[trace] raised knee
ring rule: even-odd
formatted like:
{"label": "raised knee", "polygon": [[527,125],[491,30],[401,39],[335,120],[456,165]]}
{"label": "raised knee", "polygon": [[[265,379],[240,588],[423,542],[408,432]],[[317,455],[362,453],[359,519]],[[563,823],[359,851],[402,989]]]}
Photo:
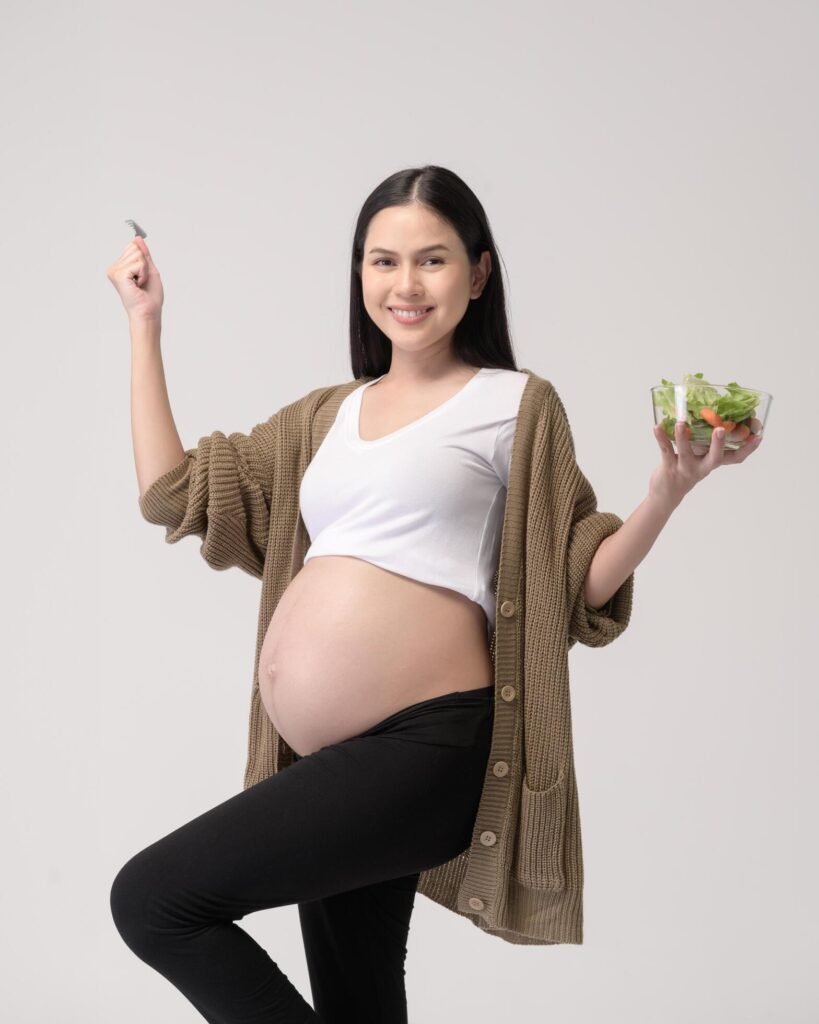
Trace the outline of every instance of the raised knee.
{"label": "raised knee", "polygon": [[152,914],[151,905],[156,893],[148,863],[142,852],[129,859],[120,869],[112,882],[109,899],[111,912],[116,928],[127,945],[138,955],[145,957],[147,953],[150,939],[158,934],[150,919]]}

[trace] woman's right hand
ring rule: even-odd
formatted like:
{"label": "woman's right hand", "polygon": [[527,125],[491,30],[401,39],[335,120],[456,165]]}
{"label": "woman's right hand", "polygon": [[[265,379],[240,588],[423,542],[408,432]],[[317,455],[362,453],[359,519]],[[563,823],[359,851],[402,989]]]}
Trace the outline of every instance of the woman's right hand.
{"label": "woman's right hand", "polygon": [[108,267],[107,276],[120,296],[130,320],[160,320],[164,298],[164,292],[159,272],[154,263],[144,239],[137,235],[128,244],[119,259]]}

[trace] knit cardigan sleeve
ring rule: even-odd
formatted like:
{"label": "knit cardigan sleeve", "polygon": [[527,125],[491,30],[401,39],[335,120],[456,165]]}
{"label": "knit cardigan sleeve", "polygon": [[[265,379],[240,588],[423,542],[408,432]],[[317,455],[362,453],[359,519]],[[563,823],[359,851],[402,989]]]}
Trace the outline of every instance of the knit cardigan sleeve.
{"label": "knit cardigan sleeve", "polygon": [[552,384],[549,405],[549,431],[551,439],[552,471],[554,476],[553,493],[561,495],[570,518],[566,556],[566,592],[569,615],[569,649],[577,642],[590,647],[603,647],[620,637],[630,621],[633,597],[634,573],[630,574],[604,606],[596,610],[585,603],[584,582],[590,565],[599,544],[623,525],[623,521],[613,513],[598,511],[596,495],[590,483],[577,464],[573,437],[564,405],[559,395]]}
{"label": "knit cardigan sleeve", "polygon": [[199,552],[210,567],[219,570],[237,567],[257,578],[262,578],[270,526],[272,490],[276,464],[280,411],[253,427],[249,434],[234,432],[227,435],[218,430],[201,438],[195,448],[186,449],[183,460],[153,482],[139,498],[140,513],[148,522],[166,526],[166,543],[175,543],[189,535],[196,535],[203,541]]}

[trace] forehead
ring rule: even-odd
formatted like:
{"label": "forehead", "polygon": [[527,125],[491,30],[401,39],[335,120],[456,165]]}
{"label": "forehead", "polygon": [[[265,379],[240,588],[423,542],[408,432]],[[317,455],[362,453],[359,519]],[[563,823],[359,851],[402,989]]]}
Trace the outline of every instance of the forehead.
{"label": "forehead", "polygon": [[430,209],[416,204],[406,206],[396,206],[384,208],[371,219],[366,236],[366,246],[385,246],[395,249],[399,247],[411,248],[440,242],[452,248],[457,237],[452,228]]}

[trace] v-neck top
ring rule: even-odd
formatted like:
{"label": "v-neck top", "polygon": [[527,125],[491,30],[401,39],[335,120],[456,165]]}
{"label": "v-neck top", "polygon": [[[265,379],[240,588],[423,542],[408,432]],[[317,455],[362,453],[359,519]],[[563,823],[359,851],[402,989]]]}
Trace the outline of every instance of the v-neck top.
{"label": "v-neck top", "polygon": [[341,402],[337,416],[302,478],[299,495],[302,516],[311,541],[303,562],[322,555],[352,555],[404,576],[460,592],[484,608],[489,633],[495,620],[495,599],[492,583],[498,562],[512,445],[519,404],[529,375],[521,371],[483,367],[450,397],[424,415],[373,441],[361,439],[359,426],[363,392],[382,378],[378,377],[357,388]]}

